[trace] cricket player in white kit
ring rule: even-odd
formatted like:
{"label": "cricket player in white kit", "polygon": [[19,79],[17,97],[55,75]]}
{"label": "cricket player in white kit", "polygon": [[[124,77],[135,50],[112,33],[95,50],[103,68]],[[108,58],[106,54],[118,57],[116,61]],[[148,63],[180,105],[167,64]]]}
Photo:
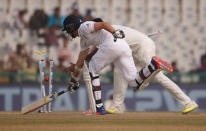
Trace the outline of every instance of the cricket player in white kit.
{"label": "cricket player in white kit", "polygon": [[[155,44],[151,38],[150,38],[146,35],[136,30],[132,29],[131,28],[118,25],[117,25],[112,26],[116,29],[124,30],[122,31],[124,32],[126,37],[125,38],[127,42],[132,50],[133,57],[137,70],[139,71],[144,67],[149,64],[152,57],[156,55],[155,52]],[[183,105],[184,109],[182,113],[186,114],[195,109],[199,106],[187,96],[177,85],[161,72],[159,72],[155,77],[154,75],[154,80],[155,80],[165,88],[175,99]],[[114,67],[114,88],[113,99],[113,103],[110,108],[106,109],[107,112],[112,113],[121,113],[123,112],[121,107],[124,101],[125,95],[128,85],[128,83],[124,78],[119,72],[119,68]]]}
{"label": "cricket player in white kit", "polygon": [[[133,60],[132,53],[131,49],[127,43],[124,39],[124,32],[120,30],[115,30],[112,26],[105,22],[94,22],[92,21],[82,22],[79,18],[71,16],[73,17],[67,17],[64,21],[64,30],[74,38],[79,36],[81,40],[80,42],[81,50],[80,54],[86,51],[91,50],[95,47],[99,48],[96,54],[92,58],[89,63],[89,70],[92,82],[92,86],[96,105],[97,114],[102,115],[106,114],[103,104],[101,100],[101,87],[99,77],[100,72],[103,68],[109,64],[113,63],[120,71],[124,78],[130,86],[136,89],[140,89],[145,86],[144,82],[148,82],[156,73],[163,69],[172,72],[173,70],[171,65],[160,59],[156,57],[151,58],[150,63],[145,67],[138,73]],[[74,76],[74,80],[71,82],[75,83],[79,80],[75,78],[75,73]],[[77,70],[81,68],[77,63]]]}

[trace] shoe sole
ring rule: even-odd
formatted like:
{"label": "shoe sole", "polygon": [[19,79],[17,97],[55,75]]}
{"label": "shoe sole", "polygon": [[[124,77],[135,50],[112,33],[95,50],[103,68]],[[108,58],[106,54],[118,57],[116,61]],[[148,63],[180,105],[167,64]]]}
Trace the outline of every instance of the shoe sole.
{"label": "shoe sole", "polygon": [[172,65],[163,60],[158,57],[154,56],[153,59],[157,62],[155,63],[159,64],[160,69],[161,69],[165,70],[171,73],[173,72],[173,68]]}
{"label": "shoe sole", "polygon": [[106,115],[107,113],[102,114],[98,112],[96,112],[96,115]]}

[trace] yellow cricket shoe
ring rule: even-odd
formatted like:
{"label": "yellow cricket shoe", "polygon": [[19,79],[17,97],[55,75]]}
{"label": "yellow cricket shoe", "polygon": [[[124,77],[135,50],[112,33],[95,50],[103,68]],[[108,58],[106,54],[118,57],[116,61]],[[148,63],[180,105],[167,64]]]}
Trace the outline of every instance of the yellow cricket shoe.
{"label": "yellow cricket shoe", "polygon": [[198,108],[198,105],[196,103],[190,106],[187,106],[182,112],[182,114],[187,114],[193,111],[197,108]]}
{"label": "yellow cricket shoe", "polygon": [[115,114],[119,113],[117,110],[113,109],[106,109],[106,112],[109,114]]}

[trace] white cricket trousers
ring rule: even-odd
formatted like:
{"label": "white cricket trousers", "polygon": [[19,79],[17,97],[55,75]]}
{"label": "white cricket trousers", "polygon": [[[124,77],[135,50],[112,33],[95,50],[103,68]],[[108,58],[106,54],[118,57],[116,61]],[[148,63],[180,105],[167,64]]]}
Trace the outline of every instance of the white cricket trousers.
{"label": "white cricket trousers", "polygon": [[117,39],[117,41],[115,42],[111,41],[107,43],[102,43],[99,47],[99,49],[95,55],[94,55],[89,63],[89,71],[94,75],[99,75],[101,70],[106,66],[112,63],[114,64],[116,68],[118,68],[123,75],[123,76],[126,80],[131,86],[136,86],[135,77],[136,79],[137,73],[137,69],[136,69],[132,55],[132,52],[125,40],[121,39]]}

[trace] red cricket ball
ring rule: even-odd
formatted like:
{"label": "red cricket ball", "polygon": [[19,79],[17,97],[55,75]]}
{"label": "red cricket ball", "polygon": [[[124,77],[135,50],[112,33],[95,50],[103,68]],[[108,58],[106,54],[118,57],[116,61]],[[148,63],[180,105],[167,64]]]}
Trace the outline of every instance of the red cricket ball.
{"label": "red cricket ball", "polygon": [[44,79],[44,81],[48,82],[49,81],[49,77],[47,76],[45,76]]}

